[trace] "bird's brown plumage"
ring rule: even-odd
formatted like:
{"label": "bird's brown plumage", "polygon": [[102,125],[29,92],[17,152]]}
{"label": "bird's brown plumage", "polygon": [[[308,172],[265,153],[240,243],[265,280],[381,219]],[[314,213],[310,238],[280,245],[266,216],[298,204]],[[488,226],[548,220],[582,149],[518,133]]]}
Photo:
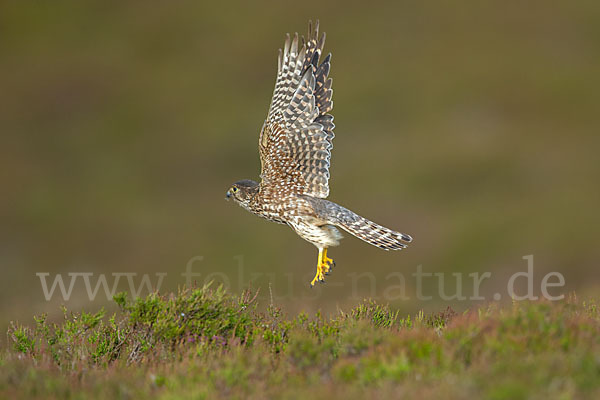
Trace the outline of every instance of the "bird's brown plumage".
{"label": "bird's brown plumage", "polygon": [[329,114],[333,107],[332,94],[332,81],[329,77],[331,54],[320,63],[326,34],[319,35],[319,22],[313,27],[310,22],[307,40],[297,34],[292,38],[287,35],[283,51],[279,53],[276,83],[270,107],[259,136],[259,152],[261,163],[261,183],[246,180],[235,183],[227,194],[250,212],[275,222],[288,224],[303,238],[319,248],[319,265],[332,261],[326,255],[326,248],[338,245],[342,236],[336,227],[340,227],[358,238],[385,250],[396,250],[405,248],[411,237],[376,224],[335,203],[325,200],[329,194],[329,170],[334,134],[333,116]]}

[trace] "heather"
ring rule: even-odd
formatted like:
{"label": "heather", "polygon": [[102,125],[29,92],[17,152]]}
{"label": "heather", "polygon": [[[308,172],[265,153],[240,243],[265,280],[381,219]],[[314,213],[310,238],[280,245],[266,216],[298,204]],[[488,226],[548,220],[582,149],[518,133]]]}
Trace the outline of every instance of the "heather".
{"label": "heather", "polygon": [[121,311],[109,316],[103,310],[75,313],[63,308],[64,318],[56,323],[50,323],[44,315],[36,316],[31,325],[13,324],[8,332],[9,348],[1,355],[0,396],[6,398],[144,398],[149,396],[166,399],[189,398],[366,398],[468,398],[509,399],[559,398],[563,399],[596,398],[600,393],[600,313],[595,302],[572,297],[560,302],[516,302],[509,304],[490,303],[459,314],[448,308],[432,314],[401,315],[386,305],[367,300],[353,308],[327,316],[320,313],[287,315],[274,303],[261,310],[255,292],[247,291],[238,296],[206,286],[164,296],[154,294],[131,301],[124,293],[114,297]]}

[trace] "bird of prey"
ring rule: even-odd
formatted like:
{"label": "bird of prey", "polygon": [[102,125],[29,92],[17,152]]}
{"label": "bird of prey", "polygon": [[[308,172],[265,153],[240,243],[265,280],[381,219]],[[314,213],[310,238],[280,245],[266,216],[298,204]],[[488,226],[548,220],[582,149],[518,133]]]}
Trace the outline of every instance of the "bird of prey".
{"label": "bird of prey", "polygon": [[261,164],[260,183],[250,180],[241,180],[232,184],[226,195],[248,211],[270,221],[288,225],[302,238],[316,246],[319,250],[316,274],[311,283],[311,288],[317,282],[324,282],[324,277],[335,264],[327,254],[328,247],[337,246],[342,237],[339,228],[370,244],[385,250],[399,250],[405,248],[412,240],[411,236],[381,226],[333,202],[326,200],[329,194],[329,170],[334,128],[333,117],[330,113],[333,107],[332,98],[332,79],[328,77],[330,69],[331,53],[320,62],[326,34],[319,35],[319,21],[314,26],[309,22],[308,36],[306,40],[296,33],[292,39],[287,35],[283,51],[279,50],[277,74],[274,91],[267,117],[260,132],[258,145]]}

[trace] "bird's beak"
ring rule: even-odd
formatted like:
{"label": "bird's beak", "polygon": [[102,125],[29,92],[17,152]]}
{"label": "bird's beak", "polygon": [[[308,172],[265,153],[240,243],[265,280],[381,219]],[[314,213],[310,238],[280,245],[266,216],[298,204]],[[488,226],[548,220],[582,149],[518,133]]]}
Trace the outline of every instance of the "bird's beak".
{"label": "bird's beak", "polygon": [[227,191],[226,194],[226,198],[224,199],[229,200],[232,195],[230,191]]}

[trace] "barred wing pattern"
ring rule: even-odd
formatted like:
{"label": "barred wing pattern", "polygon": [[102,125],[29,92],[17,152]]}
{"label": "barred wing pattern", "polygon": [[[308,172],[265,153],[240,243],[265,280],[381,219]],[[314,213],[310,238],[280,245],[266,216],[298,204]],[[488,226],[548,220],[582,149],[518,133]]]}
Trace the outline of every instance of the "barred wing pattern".
{"label": "barred wing pattern", "polygon": [[261,176],[263,183],[302,194],[326,199],[329,193],[329,170],[334,127],[333,118],[328,112],[333,109],[331,81],[328,77],[331,55],[327,56],[320,65],[319,61],[325,41],[325,33],[319,38],[318,21],[313,29],[309,23],[308,40],[299,47],[299,39],[296,33],[293,39],[287,36],[283,52],[279,53],[277,78],[269,112],[260,134],[259,147],[262,171]]}

